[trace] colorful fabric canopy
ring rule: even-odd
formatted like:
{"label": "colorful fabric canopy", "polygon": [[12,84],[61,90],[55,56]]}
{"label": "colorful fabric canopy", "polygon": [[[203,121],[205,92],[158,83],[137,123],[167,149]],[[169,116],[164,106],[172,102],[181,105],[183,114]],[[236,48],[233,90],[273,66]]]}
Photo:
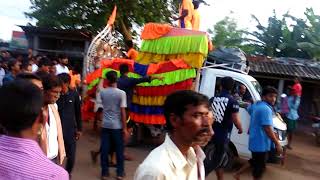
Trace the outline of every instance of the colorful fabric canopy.
{"label": "colorful fabric canopy", "polygon": [[143,40],[137,60],[135,61],[127,59],[115,59],[111,60],[107,59],[101,61],[101,68],[90,74],[85,78],[88,85],[88,91],[93,89],[99,84],[100,80],[105,78],[107,72],[112,70],[117,72],[120,77],[119,68],[121,64],[127,64],[129,68],[129,72],[128,76],[132,78],[138,78],[146,76],[154,76],[161,77],[161,80],[156,79],[148,83],[141,83],[136,86],[130,109],[130,119],[138,123],[163,125],[166,123],[162,106],[165,102],[166,96],[175,91],[180,90],[192,89],[193,81],[196,76],[196,68],[201,68],[211,46],[206,32],[187,30],[188,29],[175,28],[169,25],[163,24],[149,23],[145,25],[141,37]]}
{"label": "colorful fabric canopy", "polygon": [[159,24],[147,24],[142,34],[148,33],[149,31],[152,33],[156,33],[156,36],[152,36],[152,38],[143,38],[142,46],[141,46],[137,62],[144,64],[157,63],[174,59],[182,59],[189,65],[194,68],[198,68],[202,67],[204,60],[208,53],[209,49],[212,49],[212,45],[210,41],[206,32],[196,31],[180,28],[168,28],[163,25]]}
{"label": "colorful fabric canopy", "polygon": [[178,90],[191,89],[193,80],[196,76],[196,70],[190,66],[182,59],[177,59],[153,64],[145,65],[137,63],[132,60],[122,59],[115,59],[113,60],[104,60],[102,64],[102,68],[88,75],[86,79],[88,84],[88,92],[93,91],[100,81],[106,78],[107,71],[116,71],[119,77],[120,75],[119,68],[121,64],[127,64],[129,67],[129,71],[128,76],[132,78],[139,78],[148,75],[162,77],[162,80],[155,79],[149,83],[139,83],[135,89],[135,93],[133,96],[131,107],[129,107],[130,111],[130,119],[136,122],[148,124],[154,124],[165,125],[165,119],[163,115],[163,110],[162,106],[164,103],[167,95]]}
{"label": "colorful fabric canopy", "polygon": [[[101,61],[101,68],[98,69],[91,73],[87,75],[86,79],[86,83],[89,84],[93,81],[103,77],[103,74],[106,74],[105,69],[110,69],[118,71],[121,64],[127,64],[129,68],[129,72],[134,73],[131,75],[136,77],[136,78],[141,76],[159,74],[176,70],[183,69],[191,69],[191,68],[184,60],[180,59],[176,59],[164,62],[162,62],[155,64],[143,65],[133,61],[134,60],[122,59],[105,60],[107,59]],[[134,74],[141,75],[139,76],[132,75]]]}

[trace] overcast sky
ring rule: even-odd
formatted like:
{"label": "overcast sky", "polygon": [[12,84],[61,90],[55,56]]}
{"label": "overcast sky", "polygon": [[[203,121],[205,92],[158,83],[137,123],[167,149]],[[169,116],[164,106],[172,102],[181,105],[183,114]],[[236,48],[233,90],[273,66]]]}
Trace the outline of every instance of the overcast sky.
{"label": "overcast sky", "polygon": [[[320,14],[320,4],[319,0],[205,0],[212,5],[208,6],[201,5],[199,9],[201,14],[201,30],[205,31],[206,30],[214,25],[218,21],[229,15],[232,10],[233,14],[231,16],[237,20],[238,24],[241,28],[246,28],[253,29],[256,22],[252,21],[251,14],[256,15],[264,25],[267,21],[268,17],[272,15],[273,9],[275,9],[277,14],[280,16],[288,11],[293,15],[299,17],[303,17],[303,13],[307,7],[313,7],[313,8],[317,14]],[[30,0],[0,0],[0,39],[9,40],[11,39],[12,30],[16,30],[21,31],[21,29],[15,25],[25,25],[29,22],[35,25],[35,21],[31,21],[25,17],[24,12],[29,11],[30,4]]]}

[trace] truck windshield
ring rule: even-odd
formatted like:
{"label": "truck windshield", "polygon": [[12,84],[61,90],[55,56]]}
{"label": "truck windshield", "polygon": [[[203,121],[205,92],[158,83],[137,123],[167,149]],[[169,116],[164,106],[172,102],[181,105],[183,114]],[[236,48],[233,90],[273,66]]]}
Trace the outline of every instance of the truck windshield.
{"label": "truck windshield", "polygon": [[259,94],[263,93],[262,92],[262,89],[258,81],[251,81],[251,82]]}

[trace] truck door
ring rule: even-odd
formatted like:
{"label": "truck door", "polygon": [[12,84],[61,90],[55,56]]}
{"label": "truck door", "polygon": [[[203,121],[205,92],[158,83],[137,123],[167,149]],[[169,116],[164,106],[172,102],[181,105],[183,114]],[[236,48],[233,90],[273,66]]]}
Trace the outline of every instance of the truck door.
{"label": "truck door", "polygon": [[[231,135],[231,142],[235,145],[239,155],[243,157],[247,158],[251,157],[251,154],[249,150],[248,151],[248,147],[249,133],[248,135],[249,130],[250,120],[250,116],[246,109],[249,105],[253,103],[252,97],[253,97],[250,91],[246,85],[236,80],[234,89],[232,93],[235,98],[239,103],[240,106],[239,113],[243,130],[243,132],[240,136],[237,129],[234,125]],[[241,89],[243,90],[244,87],[247,91],[243,94],[240,93]]]}
{"label": "truck door", "polygon": [[200,93],[204,94],[209,97],[209,98],[214,97],[215,93],[216,81],[216,74],[215,74],[209,69],[204,69],[202,70],[202,74],[201,81],[199,91]]}

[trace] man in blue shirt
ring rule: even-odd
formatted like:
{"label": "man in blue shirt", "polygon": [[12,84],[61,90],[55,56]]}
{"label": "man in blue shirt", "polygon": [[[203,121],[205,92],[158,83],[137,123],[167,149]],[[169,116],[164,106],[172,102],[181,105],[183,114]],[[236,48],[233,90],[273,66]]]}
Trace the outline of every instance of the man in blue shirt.
{"label": "man in blue shirt", "polygon": [[297,126],[297,122],[299,118],[298,110],[299,108],[300,102],[300,98],[301,97],[292,95],[288,97],[288,103],[289,111],[286,116],[285,118],[287,125],[288,139],[288,143],[287,147],[288,149],[292,149],[291,145],[292,141],[293,133]]}
{"label": "man in blue shirt", "polygon": [[231,133],[234,123],[239,131],[238,133],[241,134],[242,132],[242,128],[239,116],[239,105],[237,101],[233,97],[231,94],[231,90],[233,89],[234,85],[234,80],[230,77],[223,77],[221,81],[222,90],[220,94],[210,99],[210,103],[212,107],[215,119],[215,124],[214,122],[213,129],[215,133],[209,145],[205,149],[207,157],[204,162],[206,175],[208,175],[212,170],[216,170],[216,174],[218,179],[219,180],[223,179],[223,169],[226,165],[228,160],[226,154],[230,138]]}
{"label": "man in blue shirt", "polygon": [[262,100],[254,104],[247,109],[251,117],[249,132],[249,149],[252,153],[252,157],[250,161],[249,161],[252,168],[252,175],[254,179],[261,179],[266,166],[267,154],[271,147],[271,141],[274,143],[277,151],[280,155],[282,152],[282,147],[273,131],[273,118],[272,120],[273,113],[272,108],[276,102],[277,94],[277,90],[272,87],[266,87],[262,93]]}

